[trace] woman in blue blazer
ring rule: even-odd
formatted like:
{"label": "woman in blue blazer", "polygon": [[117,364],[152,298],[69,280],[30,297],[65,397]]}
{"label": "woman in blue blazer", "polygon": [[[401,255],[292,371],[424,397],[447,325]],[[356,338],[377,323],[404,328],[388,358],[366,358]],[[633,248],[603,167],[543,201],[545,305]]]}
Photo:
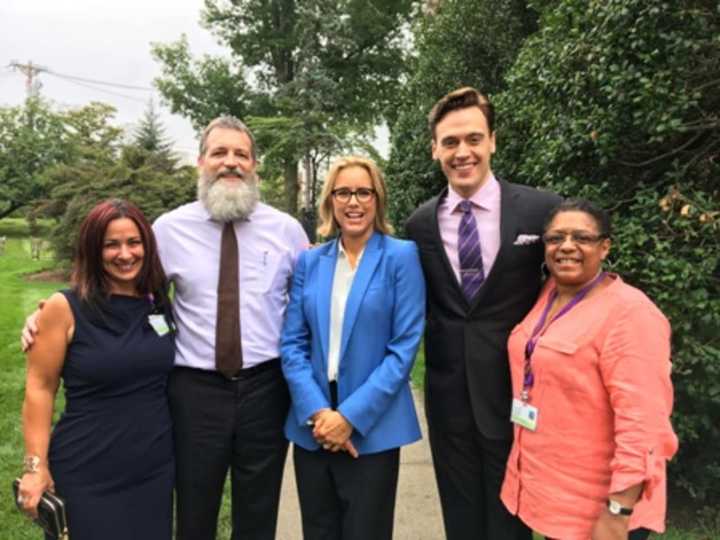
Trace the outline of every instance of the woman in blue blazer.
{"label": "woman in blue blazer", "polygon": [[305,540],[391,539],[399,464],[399,447],[417,441],[421,436],[408,379],[423,331],[425,311],[425,285],[415,243],[390,237],[391,228],[385,217],[386,188],[381,173],[373,161],[353,156],[338,159],[330,169],[321,195],[319,235],[337,238],[301,254],[295,270],[281,343],[282,365],[293,400],[284,431],[294,445],[294,460]]}

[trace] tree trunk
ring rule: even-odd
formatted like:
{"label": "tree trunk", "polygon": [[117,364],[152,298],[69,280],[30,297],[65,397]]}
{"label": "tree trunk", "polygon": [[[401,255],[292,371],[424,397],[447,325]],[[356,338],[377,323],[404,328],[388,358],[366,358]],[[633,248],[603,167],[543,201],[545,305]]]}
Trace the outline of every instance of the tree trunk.
{"label": "tree trunk", "polygon": [[293,159],[285,160],[284,167],[284,176],[286,200],[286,208],[287,212],[294,216],[297,216],[298,204],[299,183],[298,182],[298,163]]}

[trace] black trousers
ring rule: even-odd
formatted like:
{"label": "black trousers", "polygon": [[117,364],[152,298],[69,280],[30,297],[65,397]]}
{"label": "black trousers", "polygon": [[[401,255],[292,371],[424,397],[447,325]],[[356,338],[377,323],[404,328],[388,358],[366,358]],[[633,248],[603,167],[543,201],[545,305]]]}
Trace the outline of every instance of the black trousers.
{"label": "black trousers", "polygon": [[470,420],[465,429],[448,430],[429,422],[429,437],[434,467],[440,498],[447,540],[529,540],[533,537],[530,529],[518,518],[506,510],[499,496],[504,477],[507,459],[512,444],[511,440],[495,440],[484,437]]}
{"label": "black trousers", "polygon": [[293,455],[302,518],[303,540],[392,540],[395,501],[399,467],[399,448],[378,453],[363,455],[354,460],[347,452],[309,451],[295,445]]}
{"label": "black trousers", "polygon": [[226,475],[230,468],[232,487],[232,540],[272,540],[275,536],[281,481],[288,444],[282,429],[289,410],[289,393],[277,359],[242,371],[239,379],[230,381],[216,372],[176,367],[169,380],[169,398],[174,427],[176,462],[177,540],[211,540],[216,538],[217,521]]}

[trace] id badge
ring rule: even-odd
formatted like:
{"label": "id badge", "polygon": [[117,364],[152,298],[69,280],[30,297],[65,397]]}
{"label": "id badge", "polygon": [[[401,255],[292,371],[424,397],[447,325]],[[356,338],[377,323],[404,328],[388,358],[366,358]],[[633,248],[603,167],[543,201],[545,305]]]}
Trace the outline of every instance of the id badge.
{"label": "id badge", "polygon": [[161,337],[167,334],[170,330],[164,316],[160,314],[150,314],[148,318],[149,323],[155,331],[157,335]]}
{"label": "id badge", "polygon": [[519,399],[514,398],[512,403],[511,420],[514,423],[531,431],[535,431],[537,427],[538,417],[539,412],[537,408]]}

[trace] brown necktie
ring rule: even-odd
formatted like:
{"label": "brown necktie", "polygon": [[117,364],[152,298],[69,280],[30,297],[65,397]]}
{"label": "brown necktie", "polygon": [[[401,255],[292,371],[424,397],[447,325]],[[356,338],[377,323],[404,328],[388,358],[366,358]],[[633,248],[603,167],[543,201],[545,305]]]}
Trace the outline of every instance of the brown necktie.
{"label": "brown necktie", "polygon": [[242,356],[239,309],[239,289],[238,248],[237,241],[232,222],[226,222],[222,234],[219,276],[217,293],[218,295],[215,350],[216,356],[216,369],[228,378],[235,377],[242,367]]}

